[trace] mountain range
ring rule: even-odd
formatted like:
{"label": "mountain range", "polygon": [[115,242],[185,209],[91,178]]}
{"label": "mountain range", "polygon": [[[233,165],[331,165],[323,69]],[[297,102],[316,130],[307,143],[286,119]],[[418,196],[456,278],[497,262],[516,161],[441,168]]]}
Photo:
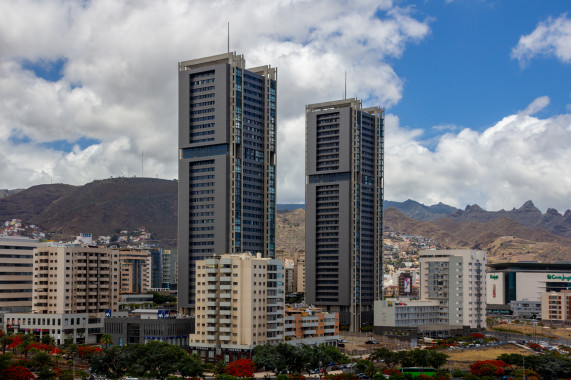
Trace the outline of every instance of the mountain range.
{"label": "mountain range", "polygon": [[[151,178],[126,178],[122,177],[95,181],[82,186],[60,184],[42,185],[19,191],[6,191],[7,195],[0,199],[0,221],[21,219],[27,223],[38,225],[45,231],[53,234],[54,238],[77,235],[81,232],[90,232],[96,235],[109,235],[123,229],[134,230],[142,226],[152,232],[154,239],[159,240],[167,247],[175,245],[177,232],[177,181]],[[491,256],[498,260],[527,260],[558,261],[571,259],[571,211],[567,210],[563,215],[551,208],[544,215],[529,201],[516,210],[487,211],[476,205],[469,205],[463,210],[440,203],[432,206],[427,206],[412,200],[402,202],[385,201],[385,228],[409,235],[426,236],[449,248],[471,248],[488,250]],[[292,253],[304,247],[305,228],[304,223],[305,211],[303,205],[278,205],[278,216],[276,225],[277,247]]]}

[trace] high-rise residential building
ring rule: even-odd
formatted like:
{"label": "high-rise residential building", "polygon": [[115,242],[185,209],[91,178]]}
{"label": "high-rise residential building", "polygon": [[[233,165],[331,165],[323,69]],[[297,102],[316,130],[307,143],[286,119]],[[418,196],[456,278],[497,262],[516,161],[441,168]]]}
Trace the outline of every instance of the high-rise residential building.
{"label": "high-rise residential building", "polygon": [[92,314],[102,313],[107,310],[118,311],[119,277],[119,255],[117,250],[85,246],[52,246],[35,248],[33,268],[34,276],[32,313],[53,314],[86,313]]}
{"label": "high-rise residential building", "polygon": [[305,292],[305,251],[301,250],[297,250],[294,256],[294,292],[298,292],[301,293]]}
{"label": "high-rise residential building", "polygon": [[30,311],[32,307],[33,275],[33,249],[44,244],[35,239],[31,239],[23,237],[2,237],[0,240],[0,282],[1,286],[0,295],[0,311],[5,312],[23,312]]}
{"label": "high-rise residential building", "polygon": [[265,66],[246,69],[244,56],[229,53],[179,63],[179,158],[178,243],[179,270],[178,293],[179,308],[184,312],[192,310],[195,302],[195,261],[209,258],[217,254],[246,252],[261,252],[264,257],[275,258],[276,170],[276,111],[277,69]]}
{"label": "high-rise residential building", "polygon": [[471,328],[486,328],[486,252],[475,250],[422,250],[419,255],[420,266],[421,300],[434,300],[439,302],[439,324],[467,326]]}
{"label": "high-rise residential building", "polygon": [[119,252],[120,278],[120,294],[146,294],[151,288],[151,255],[148,249],[121,249]]}
{"label": "high-rise residential building", "polygon": [[163,264],[163,259],[162,248],[158,247],[153,247],[149,249],[151,260],[151,287],[155,289],[162,288],[163,278],[162,280],[163,270],[162,266]]}
{"label": "high-rise residential building", "polygon": [[383,163],[383,141],[384,109],[377,107],[363,108],[360,100],[345,99],[306,106],[306,189],[305,193],[306,219],[306,299],[309,304],[317,305],[327,310],[339,313],[340,325],[357,332],[363,324],[373,324],[373,301],[382,297]]}
{"label": "high-rise residential building", "polygon": [[201,355],[206,361],[215,363],[221,360],[228,362],[242,357],[250,357],[254,346],[267,343],[278,343],[284,341],[284,272],[283,261],[269,258],[262,258],[260,254],[254,256],[249,253],[227,254],[197,261],[196,274],[196,299],[195,334],[190,335],[190,350]]}
{"label": "high-rise residential building", "polygon": [[162,288],[173,290],[177,290],[177,274],[178,276],[177,252],[176,248],[174,249],[163,249],[162,282],[163,280]]}

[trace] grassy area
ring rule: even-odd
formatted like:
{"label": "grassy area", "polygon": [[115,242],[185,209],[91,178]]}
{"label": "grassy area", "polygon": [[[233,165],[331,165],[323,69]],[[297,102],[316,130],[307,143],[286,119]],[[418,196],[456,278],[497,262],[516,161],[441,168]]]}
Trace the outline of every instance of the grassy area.
{"label": "grassy area", "polygon": [[450,368],[463,370],[465,371],[469,370],[469,366],[474,362],[480,360],[493,360],[503,353],[509,353],[507,354],[516,353],[526,355],[535,355],[535,353],[525,349],[510,344],[496,347],[477,349],[463,349],[444,351],[449,356],[448,363],[450,364]]}
{"label": "grassy area", "polygon": [[552,338],[555,337],[567,339],[571,339],[571,331],[564,328],[544,328],[544,326],[534,326],[528,325],[512,324],[506,325],[507,324],[494,325],[491,330],[502,332],[523,334],[532,337],[534,336],[539,338],[544,337]]}

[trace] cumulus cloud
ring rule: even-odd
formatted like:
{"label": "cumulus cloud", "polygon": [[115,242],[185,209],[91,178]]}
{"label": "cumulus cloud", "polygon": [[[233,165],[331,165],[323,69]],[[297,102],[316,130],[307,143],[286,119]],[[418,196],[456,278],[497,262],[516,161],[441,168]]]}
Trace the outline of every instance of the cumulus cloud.
{"label": "cumulus cloud", "polygon": [[545,21],[540,23],[532,33],[522,36],[517,44],[512,50],[511,56],[519,61],[522,65],[532,58],[539,55],[550,56],[554,56],[561,61],[565,63],[571,63],[571,22],[566,13],[555,19],[550,17]]}
{"label": "cumulus cloud", "polygon": [[392,114],[387,117],[386,151],[386,198],[392,200],[403,200],[411,198],[426,204],[442,202],[461,208],[469,204],[477,203],[488,210],[510,209],[532,199],[537,206],[544,211],[549,207],[557,208],[561,212],[571,208],[571,180],[568,169],[571,165],[571,152],[568,148],[568,143],[571,139],[571,114],[563,114],[543,119],[533,116],[550,102],[548,97],[539,97],[522,111],[505,117],[494,125],[480,132],[465,128],[457,133],[448,133],[440,137],[433,152],[422,145],[421,131],[411,131],[400,126],[398,118]]}
{"label": "cumulus cloud", "polygon": [[[415,18],[413,10],[397,6],[390,0],[365,0],[348,4],[342,0],[303,0],[272,2],[253,0],[230,2],[219,0],[188,1],[176,0],[166,2],[105,0],[90,2],[66,0],[55,2],[30,1],[0,2],[0,11],[4,20],[0,25],[0,170],[2,188],[26,187],[51,181],[78,184],[105,177],[141,175],[141,153],[144,152],[144,176],[177,177],[177,62],[225,52],[227,47],[226,22],[230,22],[230,49],[244,55],[249,67],[270,64],[278,67],[278,145],[280,166],[278,170],[279,202],[302,202],[304,177],[304,113],[306,104],[338,99],[343,96],[345,70],[348,77],[348,95],[366,99],[370,105],[391,106],[402,98],[403,83],[387,61],[400,58],[408,44],[420,42],[430,32],[429,21]],[[35,76],[33,68],[52,69],[62,64],[57,80]],[[54,143],[63,140],[76,145],[71,151],[59,150]]]}

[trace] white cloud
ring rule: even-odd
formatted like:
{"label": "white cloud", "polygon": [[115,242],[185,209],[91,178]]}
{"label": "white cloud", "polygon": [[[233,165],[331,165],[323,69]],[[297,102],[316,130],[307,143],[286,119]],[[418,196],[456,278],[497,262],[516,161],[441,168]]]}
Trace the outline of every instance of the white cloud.
{"label": "white cloud", "polygon": [[[428,21],[414,19],[411,9],[396,7],[391,0],[365,0],[349,4],[342,0],[301,0],[272,2],[257,0],[234,2],[219,0],[175,0],[166,2],[105,0],[89,2],[66,0],[55,2],[28,1],[1,2],[0,49],[0,188],[26,187],[50,181],[79,184],[111,176],[141,175],[141,154],[144,150],[146,177],[177,178],[177,62],[225,52],[227,47],[226,22],[230,22],[231,50],[244,54],[249,67],[268,64],[279,68],[278,95],[279,202],[303,202],[304,162],[304,113],[306,104],[342,98],[344,73],[348,74],[348,95],[366,99],[372,105],[388,106],[399,102],[404,85],[387,60],[400,57],[408,44],[420,41],[430,32]],[[56,82],[47,81],[22,68],[23,61],[48,65],[58,60],[65,60],[61,79]],[[99,142],[83,149],[76,147],[70,154],[48,148],[50,142],[61,140],[73,142],[81,138]]]}
{"label": "white cloud", "polygon": [[542,210],[552,207],[562,212],[571,207],[571,177],[568,169],[571,165],[571,152],[568,148],[568,143],[571,139],[571,113],[541,119],[532,115],[550,102],[546,96],[535,100],[522,112],[504,117],[501,121],[481,132],[465,129],[456,134],[450,133],[441,136],[433,152],[425,148],[420,141],[421,135],[399,126],[397,117],[389,115],[386,121],[387,126],[386,157],[386,199],[400,201],[410,198],[426,204],[442,202],[461,208],[469,204],[477,203],[488,210],[510,209],[516,207],[531,199]]}
{"label": "white cloud", "polygon": [[518,59],[521,64],[525,64],[529,60],[537,55],[554,56],[561,61],[565,63],[571,63],[571,22],[566,13],[555,19],[550,17],[545,22],[541,22],[531,34],[521,36],[517,46],[512,49],[512,58]]}

